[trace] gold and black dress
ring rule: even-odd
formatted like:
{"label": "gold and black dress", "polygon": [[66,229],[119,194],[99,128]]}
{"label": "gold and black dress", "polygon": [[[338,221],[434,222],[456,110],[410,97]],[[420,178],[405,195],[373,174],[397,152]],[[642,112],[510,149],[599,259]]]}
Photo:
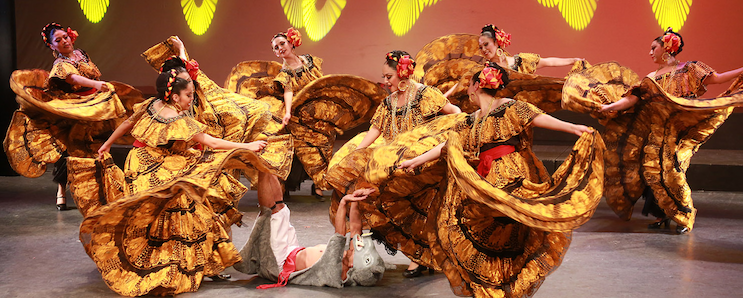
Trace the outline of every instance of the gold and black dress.
{"label": "gold and black dress", "polygon": [[[141,92],[128,85],[116,82],[106,83],[110,91],[103,91],[69,84],[65,80],[72,75],[78,75],[97,81],[102,74],[84,50],[75,49],[83,59],[79,61],[73,61],[61,56],[55,61],[51,72],[37,69],[14,71],[10,79],[10,85],[15,93],[20,109],[15,112],[4,141],[4,149],[14,170],[25,177],[38,177],[46,171],[46,164],[58,162],[65,151],[72,156],[89,157],[96,155],[96,151],[112,131],[131,114],[133,105],[144,100]],[[118,140],[122,144],[131,143],[131,137]]]}
{"label": "gold and black dress", "polygon": [[[479,297],[523,297],[533,295],[548,274],[559,266],[571,240],[571,231],[587,221],[592,215],[601,197],[603,185],[603,143],[598,133],[584,134],[575,144],[573,152],[551,177],[531,150],[531,121],[542,112],[531,104],[513,100],[504,104],[482,118],[465,114],[444,116],[397,137],[390,144],[378,147],[370,155],[362,174],[364,182],[379,188],[370,198],[360,203],[360,208],[371,228],[385,244],[401,251],[420,264],[443,269],[455,294]],[[413,174],[397,169],[400,162],[414,157],[438,145],[441,141],[446,141],[441,158],[427,163]],[[419,193],[434,193],[431,197],[416,195]],[[456,125],[442,125],[442,122],[456,122]]]}
{"label": "gold and black dress", "polygon": [[[286,148],[291,148],[291,138],[269,139],[269,144],[261,154],[242,149],[224,150],[198,149],[192,137],[205,131],[206,126],[187,114],[165,119],[152,106],[159,99],[151,99],[137,106],[137,110],[130,120],[134,125],[130,133],[143,145],[130,150],[123,172],[110,162],[110,157],[100,161],[82,158],[69,158],[70,178],[78,186],[76,199],[87,213],[80,229],[80,239],[86,251],[98,267],[106,284],[116,293],[126,296],[138,296],[147,294],[170,295],[198,290],[203,277],[217,274],[241,259],[231,240],[227,229],[242,216],[235,208],[247,189],[224,170],[254,168],[258,171],[275,173],[287,172],[288,163],[279,163],[284,169],[276,168],[270,160],[280,158],[289,159]],[[223,212],[216,208],[232,207]]]}
{"label": "gold and black dress", "polygon": [[[266,131],[272,123],[269,107],[266,103],[236,93],[221,87],[207,76],[204,72],[199,69],[194,80],[195,92],[194,108],[196,120],[205,125],[204,132],[214,137],[234,142],[248,142],[265,139],[267,135]],[[172,41],[169,39],[150,48],[142,54],[145,59],[154,69],[159,70],[163,63],[177,54],[173,48]],[[257,173],[249,169],[244,174],[254,186],[257,181]]]}
{"label": "gold and black dress", "polygon": [[[341,198],[340,193],[346,193],[350,189],[354,187],[361,172],[355,170],[363,168],[367,159],[366,155],[374,148],[388,143],[399,134],[406,132],[420,125],[431,121],[438,116],[445,105],[449,102],[438,89],[428,86],[422,85],[415,91],[415,95],[405,106],[395,107],[397,99],[394,95],[387,96],[377,108],[371,119],[371,125],[379,130],[381,134],[374,142],[365,149],[358,150],[356,149],[368,132],[360,133],[347,142],[335,153],[330,161],[328,172],[325,176],[325,181],[335,190],[330,210],[331,223]],[[440,122],[445,127],[455,124],[453,121]],[[337,167],[336,171],[331,169]]]}
{"label": "gold and black dress", "polygon": [[[641,80],[634,72],[615,63],[603,63],[570,76],[565,85],[563,96],[563,106],[567,109],[590,114],[606,126],[605,138],[607,145],[605,194],[608,203],[619,217],[626,220],[630,219],[636,202],[642,195],[648,200],[642,213],[650,213],[659,218],[668,217],[682,226],[692,230],[696,213],[685,173],[689,166],[691,157],[728,117],[733,109],[732,105],[740,104],[743,99],[739,87],[740,79],[728,91],[715,99],[699,99],[706,91],[704,80],[715,71],[702,62],[690,61],[678,66],[676,70],[653,78],[647,77]],[[617,113],[598,113],[602,104],[609,104],[617,101],[628,94],[636,95],[641,99],[630,109]]]}
{"label": "gold and black dress", "polygon": [[[294,139],[295,160],[293,164],[291,173],[285,184],[288,190],[297,190],[301,182],[310,177],[320,190],[330,188],[325,182],[324,177],[333,153],[333,148],[337,135],[369,121],[376,108],[386,95],[385,91],[375,83],[360,77],[351,75],[322,75],[322,58],[307,54],[300,57],[304,63],[301,67],[294,69],[286,69],[279,63],[272,61],[244,61],[235,66],[225,83],[225,88],[269,104],[273,119],[266,129],[266,134],[273,135],[289,132]],[[284,90],[293,90],[291,118],[285,130],[280,125],[285,112]]]}

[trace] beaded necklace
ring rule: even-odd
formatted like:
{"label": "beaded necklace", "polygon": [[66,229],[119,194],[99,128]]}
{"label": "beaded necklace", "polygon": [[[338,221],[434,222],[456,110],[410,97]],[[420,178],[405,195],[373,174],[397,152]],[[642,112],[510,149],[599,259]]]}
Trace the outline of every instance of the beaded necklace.
{"label": "beaded necklace", "polygon": [[394,92],[389,98],[391,108],[390,113],[392,123],[391,127],[392,135],[393,137],[402,132],[406,131],[412,124],[412,120],[410,116],[411,107],[416,93],[417,89],[413,83],[413,90],[408,90],[407,96],[405,99],[406,103],[402,117],[403,122],[401,123],[401,127],[397,127],[397,119],[396,115],[397,111],[397,105],[399,98],[399,90]]}

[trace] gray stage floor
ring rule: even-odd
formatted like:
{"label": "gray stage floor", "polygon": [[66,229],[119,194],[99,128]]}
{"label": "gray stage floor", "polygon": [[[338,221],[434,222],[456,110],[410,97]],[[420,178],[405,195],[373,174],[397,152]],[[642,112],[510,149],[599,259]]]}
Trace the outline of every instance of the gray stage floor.
{"label": "gray stage floor", "polygon": [[[695,191],[693,195],[699,213],[694,231],[689,235],[676,236],[666,232],[648,231],[645,226],[652,221],[636,212],[634,220],[625,222],[618,219],[603,201],[593,218],[573,234],[573,242],[560,267],[548,277],[534,297],[742,297],[743,287],[743,193]],[[78,227],[83,217],[75,210],[57,212],[54,206],[55,186],[47,174],[40,178],[0,177],[0,290],[0,297],[119,297],[106,287],[93,263],[85,253],[78,239]],[[378,287],[336,289],[292,286],[276,289],[256,290],[255,286],[267,281],[228,269],[233,276],[230,282],[213,282],[206,279],[198,292],[178,295],[182,297],[422,297],[453,297],[444,274],[440,273],[415,279],[404,279],[401,274],[408,260],[400,254],[391,257],[378,247],[385,260],[397,268],[386,273]],[[326,213],[330,202],[318,202],[309,196],[309,184],[305,184],[289,204],[301,245],[312,245],[325,242],[333,232]],[[244,212],[246,225],[233,230],[235,243],[240,247],[246,242],[257,213],[255,191],[250,191],[241,201],[240,210]]]}

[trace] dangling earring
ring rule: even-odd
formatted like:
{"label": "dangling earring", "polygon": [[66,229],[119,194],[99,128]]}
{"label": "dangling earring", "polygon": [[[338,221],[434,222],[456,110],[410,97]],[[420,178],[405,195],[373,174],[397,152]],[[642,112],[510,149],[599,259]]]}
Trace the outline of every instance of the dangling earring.
{"label": "dangling earring", "polygon": [[59,58],[60,53],[56,50],[51,50],[53,51],[52,53],[55,59]]}
{"label": "dangling earring", "polygon": [[499,59],[502,59],[504,55],[504,50],[500,47],[496,49],[496,55],[497,55]]}
{"label": "dangling earring", "polygon": [[[405,92],[407,90],[408,86],[407,80],[401,80],[398,84],[398,90],[401,92]],[[404,89],[403,87],[404,85]]]}
{"label": "dangling earring", "polygon": [[667,52],[663,52],[665,53],[662,56],[662,60],[666,63],[671,59],[671,55]]}

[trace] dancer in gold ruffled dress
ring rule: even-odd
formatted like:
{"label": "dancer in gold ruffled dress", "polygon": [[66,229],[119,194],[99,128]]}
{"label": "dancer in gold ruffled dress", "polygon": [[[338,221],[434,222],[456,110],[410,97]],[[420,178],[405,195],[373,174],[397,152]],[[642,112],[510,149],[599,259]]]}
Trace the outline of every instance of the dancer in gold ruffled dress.
{"label": "dancer in gold ruffled dress", "polygon": [[[174,69],[161,73],[157,82],[158,96],[135,106],[136,112],[118,128],[100,149],[101,160],[70,158],[70,176],[78,187],[77,198],[85,208],[86,216],[80,228],[80,237],[86,251],[98,267],[106,284],[114,291],[124,296],[136,296],[148,294],[167,295],[196,291],[204,276],[216,276],[227,267],[241,260],[231,240],[228,229],[235,217],[219,213],[214,207],[216,201],[222,200],[222,204],[236,206],[246,189],[232,176],[222,170],[255,168],[259,173],[259,196],[281,197],[280,185],[275,173],[288,173],[288,163],[281,163],[285,168],[275,168],[269,160],[278,157],[289,159],[286,148],[291,148],[291,139],[287,137],[247,143],[236,143],[213,137],[206,133],[207,127],[193,117],[193,107],[195,88],[187,73]],[[123,172],[111,163],[107,152],[113,142],[129,130],[137,142],[130,152]],[[107,202],[100,206],[94,202]]]}
{"label": "dancer in gold ruffled dress", "polygon": [[[599,135],[590,128],[557,120],[530,104],[500,96],[498,90],[508,83],[507,71],[494,64],[474,74],[467,88],[474,103],[482,109],[472,114],[445,116],[397,137],[393,142],[362,156],[348,156],[363,159],[362,180],[352,187],[377,186],[379,192],[360,204],[359,208],[377,237],[423,265],[441,269],[445,272],[455,294],[482,297],[516,297],[531,296],[541,284],[546,276],[560,264],[571,239],[571,232],[590,218],[601,198],[603,183],[603,143]],[[573,152],[551,177],[531,150],[531,129],[533,125],[580,135]],[[439,125],[446,121],[455,121],[457,125]],[[428,198],[417,193],[430,193]]]}
{"label": "dancer in gold ruffled dress", "polygon": [[[397,50],[388,53],[382,70],[384,81],[392,93],[379,105],[371,120],[371,126],[369,131],[358,135],[347,142],[333,157],[330,163],[330,168],[355,150],[385,144],[389,142],[396,136],[412,129],[417,126],[430,121],[440,114],[453,114],[462,112],[459,108],[451,104],[441,93],[438,89],[421,84],[411,79],[416,63],[407,52]],[[412,262],[405,275],[410,277],[419,276],[421,270]],[[335,213],[340,196],[334,192],[334,198],[331,210],[331,217]],[[348,181],[354,179],[345,176],[341,177],[326,176],[326,180],[343,180]],[[345,193],[347,189],[335,188],[340,193]]]}
{"label": "dancer in gold ruffled dress", "polygon": [[[207,76],[199,67],[198,63],[194,60],[190,60],[184,45],[177,36],[172,36],[165,41],[150,48],[142,54],[146,61],[155,69],[161,71],[167,71],[174,68],[185,68],[188,72],[196,87],[195,104],[195,116],[198,121],[205,125],[206,133],[212,136],[235,142],[248,142],[266,138],[265,130],[270,126],[272,121],[269,106],[265,103],[233,92],[221,87]],[[250,169],[242,171],[253,185],[257,184],[258,173]],[[290,163],[291,160],[277,159],[275,162]],[[277,168],[282,168],[282,165],[273,165]]]}
{"label": "dancer in gold ruffled dress", "polygon": [[41,35],[45,43],[53,52],[56,59],[50,72],[38,69],[14,71],[10,79],[10,85],[16,94],[20,109],[15,112],[4,141],[4,148],[13,170],[26,177],[40,177],[46,170],[46,164],[55,163],[54,181],[58,183],[57,204],[58,210],[67,210],[65,192],[66,192],[67,174],[65,160],[67,155],[86,157],[94,156],[96,150],[111,131],[131,114],[133,105],[143,100],[142,93],[127,84],[99,81],[101,73],[85,51],[75,48],[74,44],[78,36],[77,32],[69,28],[65,30],[60,24],[50,23],[43,27]]}
{"label": "dancer in gold ruffled dress", "polygon": [[[657,229],[669,225],[669,219],[677,223],[676,233],[688,233],[693,227],[696,213],[685,173],[689,166],[691,157],[728,117],[733,109],[732,105],[743,101],[740,89],[742,68],[719,74],[704,63],[697,61],[680,62],[676,57],[684,47],[682,36],[670,29],[651,42],[650,56],[659,68],[641,80],[634,72],[615,63],[600,64],[569,77],[564,90],[563,107],[574,111],[588,113],[597,118],[607,127],[605,135],[608,149],[605,194],[608,203],[619,217],[629,221],[633,212],[634,205],[642,195],[646,199],[643,214],[651,214],[659,219],[648,228]],[[740,78],[728,91],[716,99],[699,99],[706,91],[706,85],[725,83],[736,77]]]}
{"label": "dancer in gold ruffled dress", "polygon": [[[468,99],[466,92],[466,86],[470,78],[465,74],[472,74],[470,70],[486,62],[494,62],[505,68],[515,71],[526,76],[533,74],[538,68],[547,67],[557,67],[573,65],[574,70],[584,68],[586,63],[582,58],[562,58],[550,57],[542,58],[539,54],[527,53],[519,53],[513,56],[504,49],[511,44],[511,35],[491,24],[487,24],[482,30],[479,36],[468,34],[452,34],[435,39],[423,47],[416,56],[418,63],[415,73],[416,77],[421,77],[426,85],[434,86],[442,90],[448,90],[445,94],[450,101],[459,106],[464,111],[470,113],[477,109]],[[552,112],[560,109],[559,99],[560,93],[558,89],[550,98],[555,98],[555,101],[539,102],[533,102],[534,98],[527,98],[521,99],[537,105],[547,112]],[[565,82],[561,79],[541,77],[540,80],[550,79],[560,84]]]}
{"label": "dancer in gold ruffled dress", "polygon": [[234,67],[225,84],[225,88],[233,91],[268,103],[274,120],[267,126],[266,133],[270,135],[291,133],[295,141],[295,158],[290,176],[285,183],[285,198],[288,197],[288,192],[298,190],[302,181],[311,178],[313,182],[311,193],[322,201],[322,190],[329,187],[324,181],[324,176],[333,153],[333,148],[337,135],[342,133],[368,121],[378,105],[386,95],[385,91],[375,83],[360,77],[351,75],[323,75],[321,58],[309,54],[297,55],[296,50],[302,43],[301,35],[297,30],[290,28],[285,32],[280,32],[271,39],[272,49],[275,55],[282,60],[284,64],[272,61],[244,61]]}

